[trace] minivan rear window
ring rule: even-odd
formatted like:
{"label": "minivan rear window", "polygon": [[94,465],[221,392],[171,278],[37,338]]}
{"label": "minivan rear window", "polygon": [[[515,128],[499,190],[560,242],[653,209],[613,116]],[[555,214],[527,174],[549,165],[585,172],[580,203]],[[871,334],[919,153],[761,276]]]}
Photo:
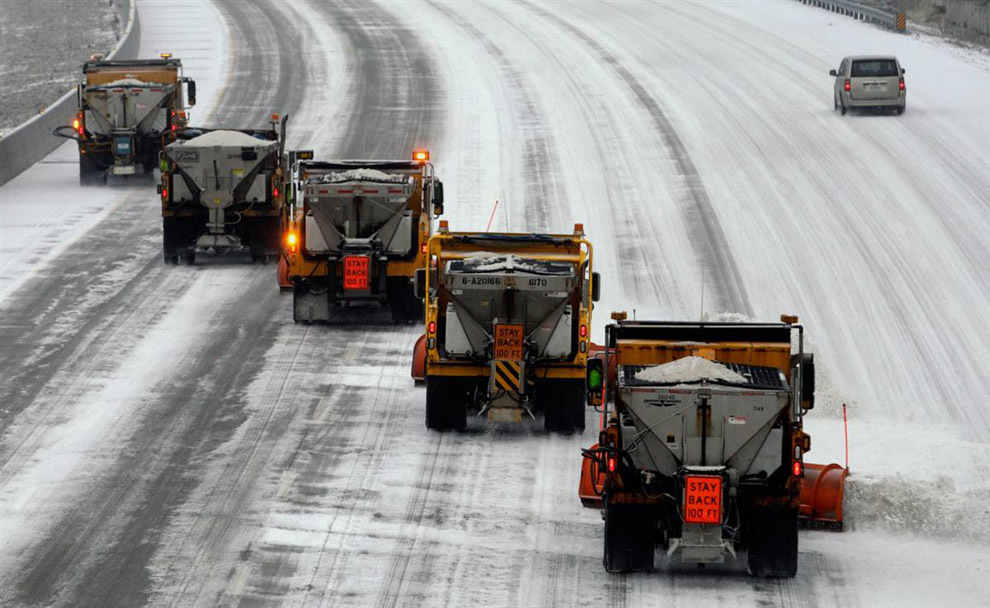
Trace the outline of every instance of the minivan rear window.
{"label": "minivan rear window", "polygon": [[853,61],[851,69],[851,77],[894,77],[899,76],[895,60],[862,60],[860,61]]}

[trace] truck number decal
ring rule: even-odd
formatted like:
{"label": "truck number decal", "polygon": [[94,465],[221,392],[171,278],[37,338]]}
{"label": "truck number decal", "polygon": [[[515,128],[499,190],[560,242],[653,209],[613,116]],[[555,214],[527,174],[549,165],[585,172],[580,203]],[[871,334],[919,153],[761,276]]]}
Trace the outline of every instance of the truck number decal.
{"label": "truck number decal", "polygon": [[370,258],[362,256],[344,257],[344,290],[359,290],[368,291],[370,282]]}
{"label": "truck number decal", "polygon": [[541,278],[530,278],[529,281],[529,287],[543,287],[547,286],[547,279]]}
{"label": "truck number decal", "polygon": [[718,476],[685,476],[685,493],[683,509],[685,523],[717,524],[721,523],[722,478]]}
{"label": "truck number decal", "polygon": [[523,359],[524,326],[521,324],[496,324],[494,334],[494,359],[498,360],[519,361]]}

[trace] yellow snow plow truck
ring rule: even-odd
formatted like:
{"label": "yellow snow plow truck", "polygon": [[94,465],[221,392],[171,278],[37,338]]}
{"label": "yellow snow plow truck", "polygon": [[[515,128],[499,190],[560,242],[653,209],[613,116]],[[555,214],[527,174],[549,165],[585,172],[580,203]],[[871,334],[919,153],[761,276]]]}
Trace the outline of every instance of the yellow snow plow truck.
{"label": "yellow snow plow truck", "polygon": [[432,216],[443,213],[443,184],[435,177],[428,151],[416,150],[411,161],[365,160],[326,161],[294,160],[289,204],[285,208],[283,258],[279,273],[279,283],[293,289],[293,318],[295,322],[331,321],[334,309],[372,305],[390,309],[394,322],[414,322],[423,318],[423,302],[414,295],[413,279],[417,268],[425,267],[427,241],[432,233]]}
{"label": "yellow snow plow truck", "polygon": [[582,431],[585,426],[585,367],[590,345],[589,332],[593,302],[598,299],[599,281],[592,268],[593,246],[584,238],[583,226],[577,223],[573,234],[530,234],[449,232],[446,221],[441,221],[439,232],[428,241],[428,265],[417,272],[417,294],[426,298],[426,333],[413,357],[425,359],[426,405],[426,427],[433,429],[465,429],[468,409],[497,422],[517,422],[542,410],[545,430],[560,432]]}
{"label": "yellow snow plow truck", "polygon": [[604,523],[604,568],[611,572],[652,571],[657,548],[674,564],[720,564],[744,551],[749,574],[766,577],[794,577],[797,571],[798,532],[805,453],[810,450],[810,438],[802,429],[803,416],[814,404],[814,367],[812,355],[803,351],[803,329],[793,316],[781,316],[782,323],[686,323],[625,320],[625,313],[618,313],[606,328],[603,356],[588,361],[588,404],[603,405],[605,425],[596,444],[585,451],[579,494],[585,506],[602,508]]}
{"label": "yellow snow plow truck", "polygon": [[184,87],[189,106],[195,105],[196,97],[195,81],[182,75],[181,61],[164,52],[159,59],[131,60],[107,60],[97,57],[83,64],[84,81],[77,86],[78,112],[71,125],[55,129],[55,135],[77,140],[80,164],[79,176],[81,185],[103,184],[111,176],[150,175],[157,165],[163,134],[182,128],[188,123],[183,96]]}

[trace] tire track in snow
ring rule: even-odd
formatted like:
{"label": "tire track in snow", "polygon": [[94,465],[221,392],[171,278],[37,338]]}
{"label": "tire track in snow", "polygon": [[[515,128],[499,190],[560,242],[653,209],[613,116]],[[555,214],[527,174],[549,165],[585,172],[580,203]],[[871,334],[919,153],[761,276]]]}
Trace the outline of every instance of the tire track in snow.
{"label": "tire track in snow", "polygon": [[435,69],[432,56],[415,31],[408,28],[403,20],[391,13],[388,8],[362,0],[346,0],[329,6],[322,2],[311,2],[313,9],[321,12],[335,32],[343,37],[351,52],[352,89],[341,93],[353,97],[352,105],[355,109],[339,150],[335,151],[337,158],[410,158],[413,148],[432,146],[441,140],[444,122],[443,83]]}
{"label": "tire track in snow", "polygon": [[[515,67],[505,52],[478,26],[435,0],[425,0],[436,12],[450,21],[480,45],[494,62],[496,71],[502,75],[502,80],[512,86],[507,90],[512,111],[525,136],[522,169],[524,177],[523,194],[536,193],[532,198],[525,198],[525,211],[515,206],[508,209],[517,220],[508,219],[506,230],[551,232],[569,218],[558,217],[567,193],[560,191],[557,184],[561,183],[559,164],[554,152],[553,136],[547,128],[548,121],[541,107],[534,100],[529,90],[526,76]],[[531,212],[535,214],[535,218],[528,217]]]}
{"label": "tire track in snow", "polygon": [[[197,360],[184,362],[184,368],[197,370],[178,379],[164,401],[153,398],[142,426],[116,457],[116,465],[90,487],[86,498],[59,519],[36,547],[15,583],[24,602],[45,603],[61,598],[94,605],[138,604],[147,599],[151,586],[145,567],[157,548],[157,541],[174,508],[184,500],[195,484],[194,472],[197,457],[202,457],[234,431],[201,392],[204,385],[232,389],[231,379],[247,377],[258,368],[248,364],[271,345],[271,336],[264,338],[274,316],[274,290],[269,269],[256,271],[257,280],[244,291],[245,300],[255,304],[247,313],[255,332],[243,332],[243,315],[235,308],[221,324],[220,334],[205,339]],[[151,297],[158,306],[176,299],[175,294],[164,292],[161,282],[142,282],[143,273],[134,273],[127,282],[141,287],[85,313],[90,316],[79,339],[105,343],[109,337],[102,325],[143,313],[146,325],[153,325],[159,320],[149,307],[133,305]],[[283,112],[292,111],[302,101],[293,95],[292,79],[303,76],[302,67],[281,73],[276,83],[259,94],[252,81],[250,68],[235,69],[230,87],[224,95],[262,100],[251,108],[241,108],[231,120],[239,125],[246,119],[264,122],[272,105],[279,105]],[[139,242],[138,235],[154,232],[147,217],[132,222],[122,213],[100,224],[93,237],[102,241],[118,227],[134,239],[121,239],[102,250],[90,251],[92,243],[84,238],[53,263],[59,266],[66,259],[95,269],[135,254],[119,247],[119,242]],[[284,64],[300,54],[292,46],[292,37],[275,35],[286,22],[257,27],[259,19],[269,20],[272,11],[257,11],[233,17],[247,34],[233,37],[247,45],[247,51],[235,58],[243,66],[251,66],[251,53],[258,48],[278,48]],[[158,243],[145,269],[172,278],[187,271],[160,266]],[[50,283],[39,281],[22,289],[18,296],[42,298],[53,289]],[[178,425],[163,434],[155,423],[166,419]],[[114,357],[99,359],[101,367],[112,370],[118,365]],[[246,11],[244,2],[220,7]],[[251,32],[266,32],[270,40],[261,40]],[[94,283],[99,287],[103,278],[97,273]],[[191,416],[188,407],[201,407]],[[70,282],[71,289],[79,289],[75,282]],[[225,350],[234,347],[233,357]],[[146,331],[134,329],[136,336]]]}
{"label": "tire track in snow", "polygon": [[599,55],[601,61],[609,66],[626,85],[650,117],[654,130],[658,133],[674,159],[683,180],[687,197],[683,202],[690,224],[698,226],[694,240],[701,244],[697,252],[710,277],[705,281],[713,283],[715,294],[713,308],[729,312],[737,312],[752,316],[752,309],[738,268],[718,219],[717,213],[705,187],[699,172],[676,130],[659,103],[629,70],[607,49],[593,37],[564,19],[536,5],[522,0],[521,4],[537,15],[555,24],[581,40]]}

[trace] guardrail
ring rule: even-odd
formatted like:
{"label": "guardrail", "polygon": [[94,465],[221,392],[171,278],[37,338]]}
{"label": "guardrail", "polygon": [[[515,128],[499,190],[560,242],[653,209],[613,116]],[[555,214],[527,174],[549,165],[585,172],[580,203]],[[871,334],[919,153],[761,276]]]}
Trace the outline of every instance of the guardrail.
{"label": "guardrail", "polygon": [[[74,88],[40,113],[0,138],[0,186],[9,181],[63,144],[66,140],[56,137],[52,133],[57,126],[70,125],[76,110],[76,93]],[[111,58],[129,59],[137,58],[140,42],[140,30],[135,0],[120,0],[116,4],[122,18],[126,18],[126,28],[116,47],[107,57]]]}
{"label": "guardrail", "polygon": [[896,13],[885,11],[872,7],[845,0],[800,0],[803,4],[816,6],[840,14],[849,16],[887,27],[893,30],[902,32],[906,32],[906,18],[903,12]]}

